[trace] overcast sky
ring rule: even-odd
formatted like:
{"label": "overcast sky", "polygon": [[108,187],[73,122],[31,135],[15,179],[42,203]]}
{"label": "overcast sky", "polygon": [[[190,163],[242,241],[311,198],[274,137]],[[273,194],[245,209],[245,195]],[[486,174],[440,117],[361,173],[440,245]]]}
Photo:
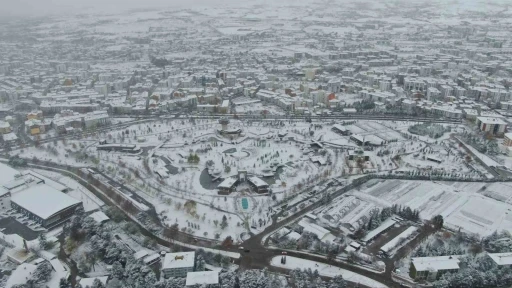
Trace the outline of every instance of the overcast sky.
{"label": "overcast sky", "polygon": [[[65,13],[75,13],[99,11],[103,11],[108,13],[119,12],[130,9],[139,8],[170,7],[177,7],[184,8],[192,6],[214,6],[219,7],[219,5],[240,5],[244,2],[253,4],[283,2],[283,0],[191,0],[0,0],[0,15],[5,16],[19,16],[28,15],[32,16]],[[298,0],[300,1],[285,0],[289,2],[311,1],[313,0]]]}

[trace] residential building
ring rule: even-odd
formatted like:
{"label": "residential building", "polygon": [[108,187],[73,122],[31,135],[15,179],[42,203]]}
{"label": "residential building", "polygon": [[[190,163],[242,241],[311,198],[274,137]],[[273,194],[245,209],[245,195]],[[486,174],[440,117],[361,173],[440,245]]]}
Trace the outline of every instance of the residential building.
{"label": "residential building", "polygon": [[507,128],[507,122],[500,118],[494,117],[477,117],[476,122],[476,124],[481,131],[485,132],[492,134],[490,135],[503,136]]}
{"label": "residential building", "polygon": [[512,267],[512,252],[508,252],[504,253],[489,253],[487,254],[489,258],[493,261],[495,265],[501,268],[502,267]]}
{"label": "residential building", "polygon": [[508,147],[512,147],[512,133],[506,133],[505,132],[504,137],[503,145]]}
{"label": "residential building", "polygon": [[187,272],[194,272],[195,262],[195,252],[182,252],[178,253],[168,253],[166,254],[162,263],[162,273],[165,278],[176,277],[187,277]]}
{"label": "residential building", "polygon": [[422,279],[432,281],[439,279],[443,274],[448,273],[456,273],[459,269],[459,257],[461,256],[455,255],[450,256],[424,257],[412,258],[410,267],[409,274],[412,279],[418,280]]}

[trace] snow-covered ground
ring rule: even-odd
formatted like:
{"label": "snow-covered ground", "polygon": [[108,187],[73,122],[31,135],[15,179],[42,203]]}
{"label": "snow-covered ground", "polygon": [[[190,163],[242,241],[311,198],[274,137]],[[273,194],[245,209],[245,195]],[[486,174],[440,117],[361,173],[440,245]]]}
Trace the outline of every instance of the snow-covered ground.
{"label": "snow-covered ground", "polygon": [[271,262],[271,266],[283,268],[291,270],[296,269],[306,269],[317,270],[320,275],[328,277],[333,277],[338,275],[342,275],[345,280],[355,283],[361,284],[369,287],[376,288],[383,288],[388,287],[383,284],[365,276],[340,268],[326,264],[309,260],[302,259],[290,256],[286,256],[286,264],[282,264],[281,261],[282,256],[276,256],[272,258]]}
{"label": "snow-covered ground", "polygon": [[512,197],[503,191],[509,191],[512,187],[507,183],[450,182],[389,180],[370,180],[359,192],[353,191],[348,192],[378,205],[389,206],[396,204],[419,210],[421,219],[430,219],[436,215],[443,215],[445,226],[456,230],[461,229],[466,232],[478,234],[482,236],[488,235],[495,231],[507,230],[512,232],[512,217],[508,214],[512,207]]}
{"label": "snow-covered ground", "polygon": [[58,179],[59,182],[72,189],[67,193],[70,196],[82,201],[84,208],[84,212],[88,212],[99,209],[105,205],[103,201],[97,197],[90,191],[74,180],[66,176]]}

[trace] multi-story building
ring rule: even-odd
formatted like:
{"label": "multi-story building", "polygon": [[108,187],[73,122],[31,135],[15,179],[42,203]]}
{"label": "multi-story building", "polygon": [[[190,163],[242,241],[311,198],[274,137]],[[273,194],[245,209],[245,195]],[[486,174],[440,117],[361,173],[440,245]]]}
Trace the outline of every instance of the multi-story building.
{"label": "multi-story building", "polygon": [[506,130],[507,126],[507,122],[500,118],[494,117],[477,117],[476,122],[477,125],[481,131],[490,133],[490,134],[498,136],[503,136]]}
{"label": "multi-story building", "polygon": [[178,277],[186,277],[188,272],[193,272],[195,265],[195,252],[183,252],[179,253],[168,253],[165,255],[161,270],[163,275],[165,278]]}
{"label": "multi-story building", "polygon": [[505,132],[504,137],[503,145],[508,147],[512,147],[512,133],[506,133]]}

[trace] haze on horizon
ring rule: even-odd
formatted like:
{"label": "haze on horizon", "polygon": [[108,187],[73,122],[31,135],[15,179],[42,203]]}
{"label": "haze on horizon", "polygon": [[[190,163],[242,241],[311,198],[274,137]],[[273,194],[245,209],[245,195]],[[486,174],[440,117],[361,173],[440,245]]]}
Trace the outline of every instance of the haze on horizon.
{"label": "haze on horizon", "polygon": [[[345,2],[352,2],[356,0],[281,0],[277,1],[273,0],[247,0],[245,1],[233,0],[146,0],[142,1],[138,0],[0,0],[0,16],[10,18],[26,16],[52,16],[70,14],[93,13],[121,13],[128,10],[137,9],[152,9],[156,8],[169,9],[173,8],[180,9],[200,6],[209,7],[235,6],[260,5],[268,5],[270,6],[288,4],[297,5],[304,5],[315,2],[324,2],[328,5],[336,5]],[[441,2],[449,3],[458,6],[463,9],[469,9],[476,6],[487,5],[494,3],[501,5],[506,4],[508,0],[494,0],[490,1],[476,0],[438,0],[434,1],[416,0],[413,2],[427,2],[433,4]],[[401,2],[396,0],[380,0],[380,1]],[[366,0],[364,2],[371,2],[376,0]]]}

